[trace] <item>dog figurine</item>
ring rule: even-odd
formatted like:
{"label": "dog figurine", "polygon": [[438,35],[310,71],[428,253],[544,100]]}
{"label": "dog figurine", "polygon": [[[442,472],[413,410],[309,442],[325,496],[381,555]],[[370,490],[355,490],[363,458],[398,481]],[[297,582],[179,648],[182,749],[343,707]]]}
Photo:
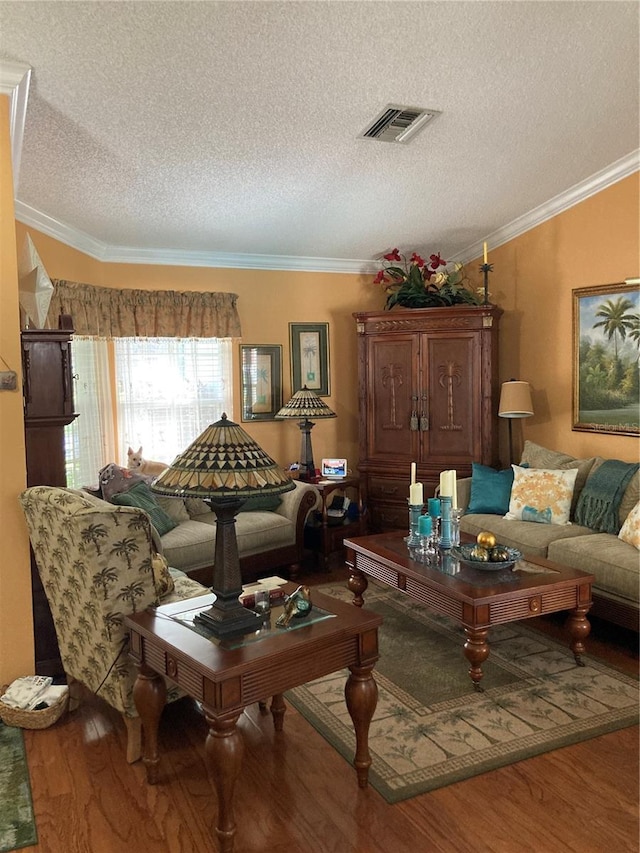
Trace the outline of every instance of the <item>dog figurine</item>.
{"label": "dog figurine", "polygon": [[143,459],[141,446],[136,453],[130,446],[127,453],[128,457],[128,468],[132,469],[141,474],[155,476],[161,474],[168,466],[167,464]]}

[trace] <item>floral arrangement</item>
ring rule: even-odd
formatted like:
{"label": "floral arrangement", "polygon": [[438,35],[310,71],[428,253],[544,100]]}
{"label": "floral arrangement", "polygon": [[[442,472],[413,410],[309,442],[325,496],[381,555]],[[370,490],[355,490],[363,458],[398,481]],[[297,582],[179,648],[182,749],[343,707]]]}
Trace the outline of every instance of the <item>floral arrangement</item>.
{"label": "floral arrangement", "polygon": [[463,264],[455,263],[452,270],[447,269],[447,261],[442,259],[439,253],[430,255],[428,262],[414,252],[407,263],[406,257],[400,254],[397,247],[382,257],[387,263],[378,273],[374,280],[374,284],[383,284],[387,297],[385,308],[390,309],[396,304],[410,308],[443,307],[459,304],[479,305],[483,301],[469,286]]}

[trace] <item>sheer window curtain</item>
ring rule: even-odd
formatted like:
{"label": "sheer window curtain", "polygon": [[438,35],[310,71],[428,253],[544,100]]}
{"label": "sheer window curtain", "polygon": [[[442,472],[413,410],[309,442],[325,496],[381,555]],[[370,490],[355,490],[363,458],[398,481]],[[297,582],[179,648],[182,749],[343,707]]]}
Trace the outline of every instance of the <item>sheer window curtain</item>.
{"label": "sheer window curtain", "polygon": [[67,483],[69,487],[97,486],[99,470],[108,462],[116,459],[116,451],[109,363],[109,344],[105,338],[74,336],[72,346],[72,364],[75,377],[74,392],[74,409],[81,415],[65,428],[65,448]]}
{"label": "sheer window curtain", "polygon": [[104,339],[74,336],[72,353],[74,373],[77,377],[74,389],[76,410],[81,415],[65,429],[65,439],[68,486],[76,488],[97,484],[97,472],[109,462],[127,465],[127,447],[143,448],[143,458],[169,463],[210,423],[219,419],[224,411],[233,419],[232,338],[148,338],[144,337]]}

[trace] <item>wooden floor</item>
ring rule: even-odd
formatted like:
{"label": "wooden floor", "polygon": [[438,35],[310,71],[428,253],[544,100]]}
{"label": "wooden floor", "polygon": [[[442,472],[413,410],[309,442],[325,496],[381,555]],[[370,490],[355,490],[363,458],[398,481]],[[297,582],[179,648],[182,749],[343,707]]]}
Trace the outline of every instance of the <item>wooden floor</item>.
{"label": "wooden floor", "polygon": [[[237,853],[491,853],[635,853],[639,850],[638,795],[638,727],[630,728],[537,757],[389,806],[374,789],[358,790],[354,769],[289,705],[283,734],[275,735],[270,715],[264,716],[252,705],[239,720],[245,743],[243,770],[236,788]],[[161,774],[158,786],[147,786],[142,764],[126,765],[124,727],[118,714],[88,693],[80,708],[48,730],[25,732],[39,844],[23,850],[41,853],[178,853],[197,853],[217,850],[214,830],[216,802],[203,757],[207,725],[190,699],[166,707],[161,725]],[[595,622],[588,644],[588,650],[633,675],[638,670],[637,636]],[[303,578],[313,584],[347,577],[338,563],[329,576],[306,567]],[[536,620],[545,631],[560,636],[562,629],[559,619]]]}

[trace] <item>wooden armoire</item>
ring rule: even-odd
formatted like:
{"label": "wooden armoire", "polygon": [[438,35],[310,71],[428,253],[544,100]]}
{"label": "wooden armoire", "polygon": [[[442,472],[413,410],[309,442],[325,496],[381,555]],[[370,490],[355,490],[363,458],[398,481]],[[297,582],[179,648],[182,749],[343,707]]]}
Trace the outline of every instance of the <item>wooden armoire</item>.
{"label": "wooden armoire", "polygon": [[499,462],[497,416],[499,391],[498,370],[498,326],[502,310],[492,305],[473,306],[458,305],[448,308],[403,309],[355,314],[358,343],[360,452],[358,466],[371,529],[375,531],[408,528],[408,503],[411,463],[417,463],[417,481],[424,483],[424,499],[433,494],[442,470],[456,469],[458,478],[470,476],[472,462],[495,466]]}
{"label": "wooden armoire", "polygon": [[[24,411],[27,475],[27,486],[43,485],[66,486],[64,427],[78,417],[74,411],[71,351],[71,319],[64,314],[60,319],[61,325],[67,327],[56,330],[40,329],[29,329],[21,331]],[[53,620],[32,553],[31,565],[36,673],[40,675],[59,675],[63,672]]]}

